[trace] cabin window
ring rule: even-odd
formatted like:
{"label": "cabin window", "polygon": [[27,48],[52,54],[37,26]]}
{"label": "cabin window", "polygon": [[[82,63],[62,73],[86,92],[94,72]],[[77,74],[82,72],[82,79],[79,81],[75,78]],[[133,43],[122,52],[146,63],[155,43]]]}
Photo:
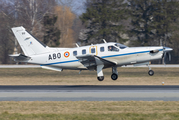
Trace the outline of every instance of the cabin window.
{"label": "cabin window", "polygon": [[108,51],[113,51],[118,52],[119,50],[119,49],[113,46],[108,46]]}
{"label": "cabin window", "polygon": [[104,47],[100,47],[100,52],[104,52]]}
{"label": "cabin window", "polygon": [[83,51],[82,49],[82,54],[86,54],[86,49],[84,49]]}
{"label": "cabin window", "polygon": [[95,48],[91,48],[91,53],[95,53]]}
{"label": "cabin window", "polygon": [[77,56],[77,51],[73,51],[73,56]]}

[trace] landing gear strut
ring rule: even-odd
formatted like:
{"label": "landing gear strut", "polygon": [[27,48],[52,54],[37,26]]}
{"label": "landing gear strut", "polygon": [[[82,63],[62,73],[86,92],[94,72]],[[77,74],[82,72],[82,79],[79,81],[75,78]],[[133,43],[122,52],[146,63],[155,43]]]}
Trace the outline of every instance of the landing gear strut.
{"label": "landing gear strut", "polygon": [[117,80],[118,78],[118,74],[117,67],[112,67],[112,72],[111,79],[113,80]]}
{"label": "landing gear strut", "polygon": [[103,71],[102,70],[104,66],[105,65],[98,65],[97,68],[97,77],[98,75],[97,79],[100,81],[103,81],[104,79]]}
{"label": "landing gear strut", "polygon": [[155,75],[154,74],[154,71],[152,70],[151,69],[149,65],[148,64],[149,70],[148,74],[151,76]]}

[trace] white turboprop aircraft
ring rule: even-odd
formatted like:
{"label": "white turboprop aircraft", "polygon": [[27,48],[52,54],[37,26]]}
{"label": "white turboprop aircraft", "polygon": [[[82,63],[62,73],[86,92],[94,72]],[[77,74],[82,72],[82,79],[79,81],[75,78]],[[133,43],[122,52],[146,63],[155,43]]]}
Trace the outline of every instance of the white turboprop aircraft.
{"label": "white turboprop aircraft", "polygon": [[128,47],[124,45],[117,43],[112,42],[108,43],[104,40],[104,43],[100,44],[79,47],[78,44],[76,48],[52,48],[45,45],[39,41],[29,33],[22,27],[14,27],[16,28],[12,28],[12,30],[25,55],[21,54],[11,55],[10,56],[14,58],[15,61],[19,62],[23,62],[36,64],[41,65],[42,68],[58,71],[62,71],[63,69],[82,70],[96,70],[97,72],[97,78],[99,81],[103,81],[104,77],[102,69],[108,68],[112,67],[112,74],[111,76],[112,80],[116,80],[118,78],[118,74],[117,67],[120,67],[124,65],[148,65],[149,69],[148,73],[151,77],[154,73],[155,72],[151,70],[149,66],[149,61],[165,58],[166,53],[171,51],[174,49],[160,46],[156,47]]}

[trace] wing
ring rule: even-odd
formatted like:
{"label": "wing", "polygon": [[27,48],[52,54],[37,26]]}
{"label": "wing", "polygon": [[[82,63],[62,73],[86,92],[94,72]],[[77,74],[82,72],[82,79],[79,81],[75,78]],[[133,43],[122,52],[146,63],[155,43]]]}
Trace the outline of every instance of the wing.
{"label": "wing", "polygon": [[79,60],[84,66],[90,70],[92,70],[96,69],[97,65],[104,65],[104,68],[108,68],[109,67],[117,65],[115,63],[104,59],[98,56],[94,55],[83,55],[81,56],[76,56],[77,60],[78,58]]}
{"label": "wing", "polygon": [[14,61],[19,62],[24,62],[29,60],[31,58],[22,54],[16,54],[14,55],[8,55],[14,59]]}

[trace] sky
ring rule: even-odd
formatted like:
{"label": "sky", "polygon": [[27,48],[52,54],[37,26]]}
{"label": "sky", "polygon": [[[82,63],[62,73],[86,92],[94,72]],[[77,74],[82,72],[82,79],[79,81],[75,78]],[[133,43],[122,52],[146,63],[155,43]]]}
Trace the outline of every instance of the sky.
{"label": "sky", "polygon": [[85,12],[86,8],[85,9],[85,4],[86,0],[59,0],[60,2],[59,1],[60,4],[65,5],[71,7],[72,11],[79,16],[83,13]]}
{"label": "sky", "polygon": [[74,3],[74,5],[72,7],[72,12],[73,10],[75,14],[76,13],[78,15],[80,15],[85,12],[86,8],[85,10],[85,5],[84,4],[86,0],[75,0]]}

